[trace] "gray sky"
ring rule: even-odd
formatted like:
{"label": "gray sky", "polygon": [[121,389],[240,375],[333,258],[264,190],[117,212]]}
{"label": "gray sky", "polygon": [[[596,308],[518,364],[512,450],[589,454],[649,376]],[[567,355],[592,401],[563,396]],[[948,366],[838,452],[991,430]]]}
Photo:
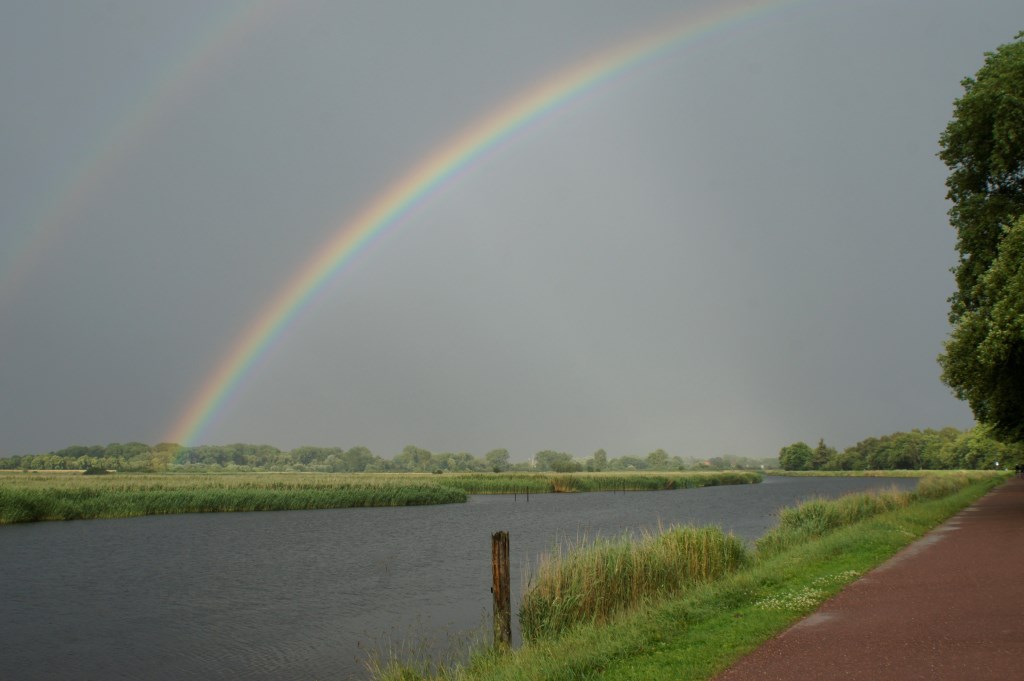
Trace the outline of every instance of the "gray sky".
{"label": "gray sky", "polygon": [[[770,456],[797,439],[845,447],[868,436],[925,427],[971,427],[971,415],[937,378],[955,255],[937,144],[963,77],[973,74],[989,51],[1024,29],[1020,0],[801,2],[688,42],[589,91],[496,148],[445,185],[344,269],[248,372],[236,396],[200,434],[198,442],[367,447],[388,458],[410,443],[435,451],[509,449],[518,461],[541,449],[642,455],[659,447],[677,456]],[[162,440],[253,318],[348,218],[446,140],[553,73],[717,2],[480,1],[251,3],[0,0],[0,456],[43,452],[71,445]]]}

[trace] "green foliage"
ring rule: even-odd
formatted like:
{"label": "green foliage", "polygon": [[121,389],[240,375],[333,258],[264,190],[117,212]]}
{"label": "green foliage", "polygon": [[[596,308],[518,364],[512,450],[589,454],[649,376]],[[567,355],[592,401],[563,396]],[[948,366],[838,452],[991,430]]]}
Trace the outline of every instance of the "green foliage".
{"label": "green foliage", "polygon": [[953,203],[950,213],[951,223],[957,231],[961,260],[956,270],[958,288],[951,314],[954,323],[962,312],[976,308],[982,301],[975,287],[996,257],[1003,230],[1024,212],[1024,137],[1020,133],[1024,126],[1024,44],[1019,33],[1016,41],[1000,46],[994,53],[987,53],[985,63],[975,76],[963,80],[964,95],[954,102],[953,117],[940,138],[940,157],[951,171],[947,179],[948,197]]}
{"label": "green foliage", "polygon": [[833,448],[826,445],[823,439],[820,439],[818,444],[812,454],[810,461],[810,468],[816,470],[821,470],[827,467],[830,461],[834,459],[837,455],[837,451]]}
{"label": "green foliage", "polygon": [[848,494],[833,500],[813,499],[792,508],[782,509],[778,525],[757,541],[758,558],[762,559],[833,531],[881,514],[904,508],[917,501],[924,499],[936,499],[948,496],[979,482],[1000,480],[985,472],[969,474],[958,472],[947,474],[934,474],[923,476],[914,492],[900,492],[895,489],[872,492]]}
{"label": "green foliage", "polygon": [[905,507],[911,500],[910,495],[891,490],[887,491],[846,495],[835,500],[813,499],[792,508],[782,509],[779,524],[757,541],[758,557],[774,556],[781,551],[877,514]]}
{"label": "green foliage", "polygon": [[717,456],[692,462],[692,468],[696,470],[758,470],[779,468],[778,456],[759,458],[753,458],[726,454],[721,456]]}
{"label": "green foliage", "polygon": [[582,543],[564,552],[560,549],[541,560],[522,599],[519,618],[524,639],[533,640],[556,635],[582,622],[602,622],[621,611],[639,606],[651,598],[671,595],[737,570],[750,561],[742,541],[715,528],[673,527],[658,535],[645,535],[638,540],[625,536],[613,540],[599,539],[590,544]]}
{"label": "green foliage", "polygon": [[431,466],[433,455],[428,450],[411,445],[404,447],[402,452],[394,457],[394,464],[398,469],[417,472],[423,472],[431,470]]}
{"label": "green foliage", "polygon": [[648,466],[647,459],[629,455],[624,456],[612,459],[607,466],[607,470],[616,471],[638,471],[647,470]]}
{"label": "green foliage", "polygon": [[[682,459],[659,449],[642,458],[633,456],[610,458],[600,449],[588,460],[573,459],[569,454],[546,450],[537,454],[535,462],[512,463],[507,449],[492,450],[480,459],[467,452],[432,452],[410,445],[392,460],[381,459],[364,446],[348,448],[303,446],[287,452],[267,445],[238,444],[183,447],[170,442],[151,446],[140,443],[112,444],[104,446],[75,446],[47,454],[0,458],[0,470],[55,470],[79,471],[91,468],[124,472],[220,472],[399,473],[439,471],[458,474],[505,472],[528,473],[543,471],[566,474],[606,471],[631,474],[680,472],[687,468]],[[994,468],[997,460],[1004,469],[1024,462],[1024,444],[1003,444],[992,438],[985,427],[963,433],[950,427],[938,431],[929,429],[869,438],[839,453],[820,440],[816,449],[799,442],[781,450],[783,462],[726,455],[688,462],[693,471],[759,470],[783,465],[787,471]],[[504,491],[551,491],[549,481],[511,482],[507,480],[495,484]],[[652,488],[648,483],[626,483],[629,489],[657,489],[665,478],[653,477],[660,481]],[[594,483],[571,483],[568,491],[584,491],[578,485],[591,489]]]}
{"label": "green foliage", "polygon": [[669,465],[669,455],[664,450],[659,448],[648,454],[646,463],[649,470],[666,470]]}
{"label": "green foliage", "polygon": [[507,449],[497,449],[489,451],[485,456],[485,460],[486,464],[493,472],[497,473],[509,470],[510,464],[510,455]]}
{"label": "green foliage", "polygon": [[985,63],[974,77],[963,80],[964,95],[954,103],[953,118],[940,138],[940,156],[950,170],[947,182],[951,224],[957,231],[960,259],[955,271],[958,290],[951,299],[950,321],[955,327],[940,359],[943,379],[960,399],[968,400],[978,422],[991,426],[994,435],[1006,441],[1024,441],[1024,221],[1024,66],[1024,32],[1015,41],[987,54]]}
{"label": "green foliage", "polygon": [[536,470],[541,471],[571,472],[583,470],[583,466],[577,462],[575,462],[570,454],[549,450],[545,450],[536,453],[534,457],[534,466]]}
{"label": "green foliage", "polygon": [[971,473],[957,472],[952,474],[938,475],[928,475],[921,479],[913,493],[913,499],[936,499],[945,497],[958,492],[968,486],[987,479],[987,475],[983,473]]}
{"label": "green foliage", "polygon": [[943,370],[942,378],[959,398],[967,401],[978,421],[990,425],[993,435],[1009,442],[1024,442],[1024,217],[1020,217],[1004,231],[996,257],[987,271],[981,275],[974,289],[980,299],[977,304],[962,311],[939,359]]}
{"label": "green foliage", "polygon": [[779,464],[785,470],[790,470],[801,471],[810,469],[813,457],[813,452],[807,444],[801,441],[782,448],[779,454]]}
{"label": "green foliage", "polygon": [[[350,448],[302,446],[290,451],[282,451],[272,446],[238,443],[226,445],[207,445],[184,447],[174,443],[162,443],[152,446],[137,442],[102,446],[74,446],[46,454],[0,457],[0,470],[83,470],[93,467],[124,472],[245,472],[258,471],[329,473],[433,472],[517,472],[550,471],[562,473],[613,471],[680,471],[688,468],[680,456],[670,456],[660,448],[643,458],[629,455],[611,459],[603,449],[597,450],[590,459],[577,459],[567,453],[545,450],[537,454],[533,461],[513,462],[507,449],[493,449],[481,458],[467,452],[433,452],[411,445],[390,460],[376,456],[365,445]],[[726,455],[691,462],[693,469],[700,470],[762,469],[769,460]]]}
{"label": "green foliage", "polygon": [[994,439],[987,428],[980,427],[964,432],[949,427],[938,430],[929,429],[895,433],[879,437],[871,437],[859,442],[840,453],[820,441],[818,447],[812,450],[802,442],[784,448],[780,454],[780,465],[787,471],[941,470],[946,469],[997,469],[1007,469],[1024,462],[1024,443],[1007,444]]}

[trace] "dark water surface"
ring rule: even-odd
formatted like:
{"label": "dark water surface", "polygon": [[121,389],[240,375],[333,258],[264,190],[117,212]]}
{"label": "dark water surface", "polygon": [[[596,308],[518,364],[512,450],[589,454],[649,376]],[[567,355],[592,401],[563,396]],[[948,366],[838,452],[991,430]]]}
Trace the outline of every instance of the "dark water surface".
{"label": "dark water surface", "polygon": [[766,478],[762,484],[657,492],[563,494],[471,497],[468,503],[442,506],[223,514],[197,514],[0,526],[0,679],[38,680],[91,679],[110,681],[121,679],[345,679],[362,676],[363,649],[381,645],[382,639],[437,639],[482,626],[490,610],[490,533],[504,529],[511,533],[513,608],[517,606],[522,567],[561,540],[657,528],[660,523],[714,524],[751,542],[776,523],[776,510],[815,495],[829,496],[881,487],[913,488],[917,480],[850,478]]}

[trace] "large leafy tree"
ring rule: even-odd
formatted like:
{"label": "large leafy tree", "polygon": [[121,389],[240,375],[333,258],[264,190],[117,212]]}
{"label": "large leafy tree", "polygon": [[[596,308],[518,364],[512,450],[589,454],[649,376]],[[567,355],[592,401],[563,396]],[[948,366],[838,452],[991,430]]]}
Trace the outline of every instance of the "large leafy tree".
{"label": "large leafy tree", "polygon": [[1007,441],[1024,441],[1024,221],[1024,32],[1013,41],[986,55],[985,63],[974,77],[963,80],[964,95],[955,102],[953,118],[940,138],[942,159],[951,170],[947,180],[951,225],[956,229],[959,261],[954,270],[958,289],[951,299],[950,320],[954,328],[939,359],[943,379],[959,398],[967,400],[978,421],[991,427],[993,434]]}
{"label": "large leafy tree", "polygon": [[813,450],[805,443],[801,441],[785,447],[781,449],[778,457],[780,466],[785,470],[790,470],[799,471],[810,470],[813,457]]}
{"label": "large leafy tree", "polygon": [[571,455],[567,453],[545,450],[537,453],[534,458],[536,469],[542,471],[569,472],[581,469],[581,466],[576,465]]}
{"label": "large leafy tree", "polygon": [[485,461],[488,467],[495,472],[500,472],[509,470],[510,466],[510,455],[507,449],[502,448],[489,451],[485,456]]}
{"label": "large leafy tree", "polygon": [[991,266],[981,277],[975,289],[984,302],[961,314],[950,337],[945,344],[946,352],[940,358],[944,380],[961,399],[966,399],[979,422],[990,426],[994,435],[1005,441],[1024,441],[1024,216],[1007,229],[998,249],[998,254]]}

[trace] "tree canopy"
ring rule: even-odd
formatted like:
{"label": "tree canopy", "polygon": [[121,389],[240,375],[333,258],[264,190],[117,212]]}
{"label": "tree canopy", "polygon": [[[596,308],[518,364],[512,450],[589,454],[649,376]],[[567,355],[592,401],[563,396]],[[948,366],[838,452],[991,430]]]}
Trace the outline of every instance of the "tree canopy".
{"label": "tree canopy", "polygon": [[954,268],[958,290],[951,298],[950,321],[954,326],[940,359],[943,380],[960,399],[967,400],[978,422],[990,427],[993,435],[1006,441],[1024,442],[1024,39],[1024,32],[1013,41],[986,55],[985,63],[974,77],[963,80],[964,95],[955,102],[953,117],[940,139],[940,157],[951,170],[947,180],[950,222],[957,232],[958,265]]}
{"label": "tree canopy", "polygon": [[507,448],[494,449],[479,457],[467,452],[434,452],[412,445],[407,446],[390,460],[379,457],[364,445],[350,448],[302,446],[287,452],[268,445],[241,444],[188,446],[169,443],[154,445],[134,442],[125,444],[114,443],[104,446],[72,446],[54,452],[0,458],[0,470],[111,470],[128,472],[281,471],[340,473],[423,472],[439,473],[452,472],[552,471],[562,473],[630,470],[743,469],[775,467],[774,458],[754,459],[729,455],[685,461],[658,448],[645,457],[627,455],[613,459],[601,448],[589,459],[576,458],[568,453],[545,450],[537,453],[531,461],[513,462]]}
{"label": "tree canopy", "polygon": [[879,437],[869,437],[839,452],[821,441],[815,450],[802,441],[782,448],[779,455],[779,465],[786,470],[884,470],[993,469],[997,467],[1007,469],[1024,463],[1024,443],[1007,444],[993,439],[987,427],[979,427],[963,432],[950,427],[939,430],[928,429],[894,433]]}
{"label": "tree canopy", "polygon": [[782,448],[779,454],[779,463],[782,468],[786,470],[793,470],[797,471],[810,470],[813,468],[812,463],[814,457],[814,453],[806,443],[801,441]]}

